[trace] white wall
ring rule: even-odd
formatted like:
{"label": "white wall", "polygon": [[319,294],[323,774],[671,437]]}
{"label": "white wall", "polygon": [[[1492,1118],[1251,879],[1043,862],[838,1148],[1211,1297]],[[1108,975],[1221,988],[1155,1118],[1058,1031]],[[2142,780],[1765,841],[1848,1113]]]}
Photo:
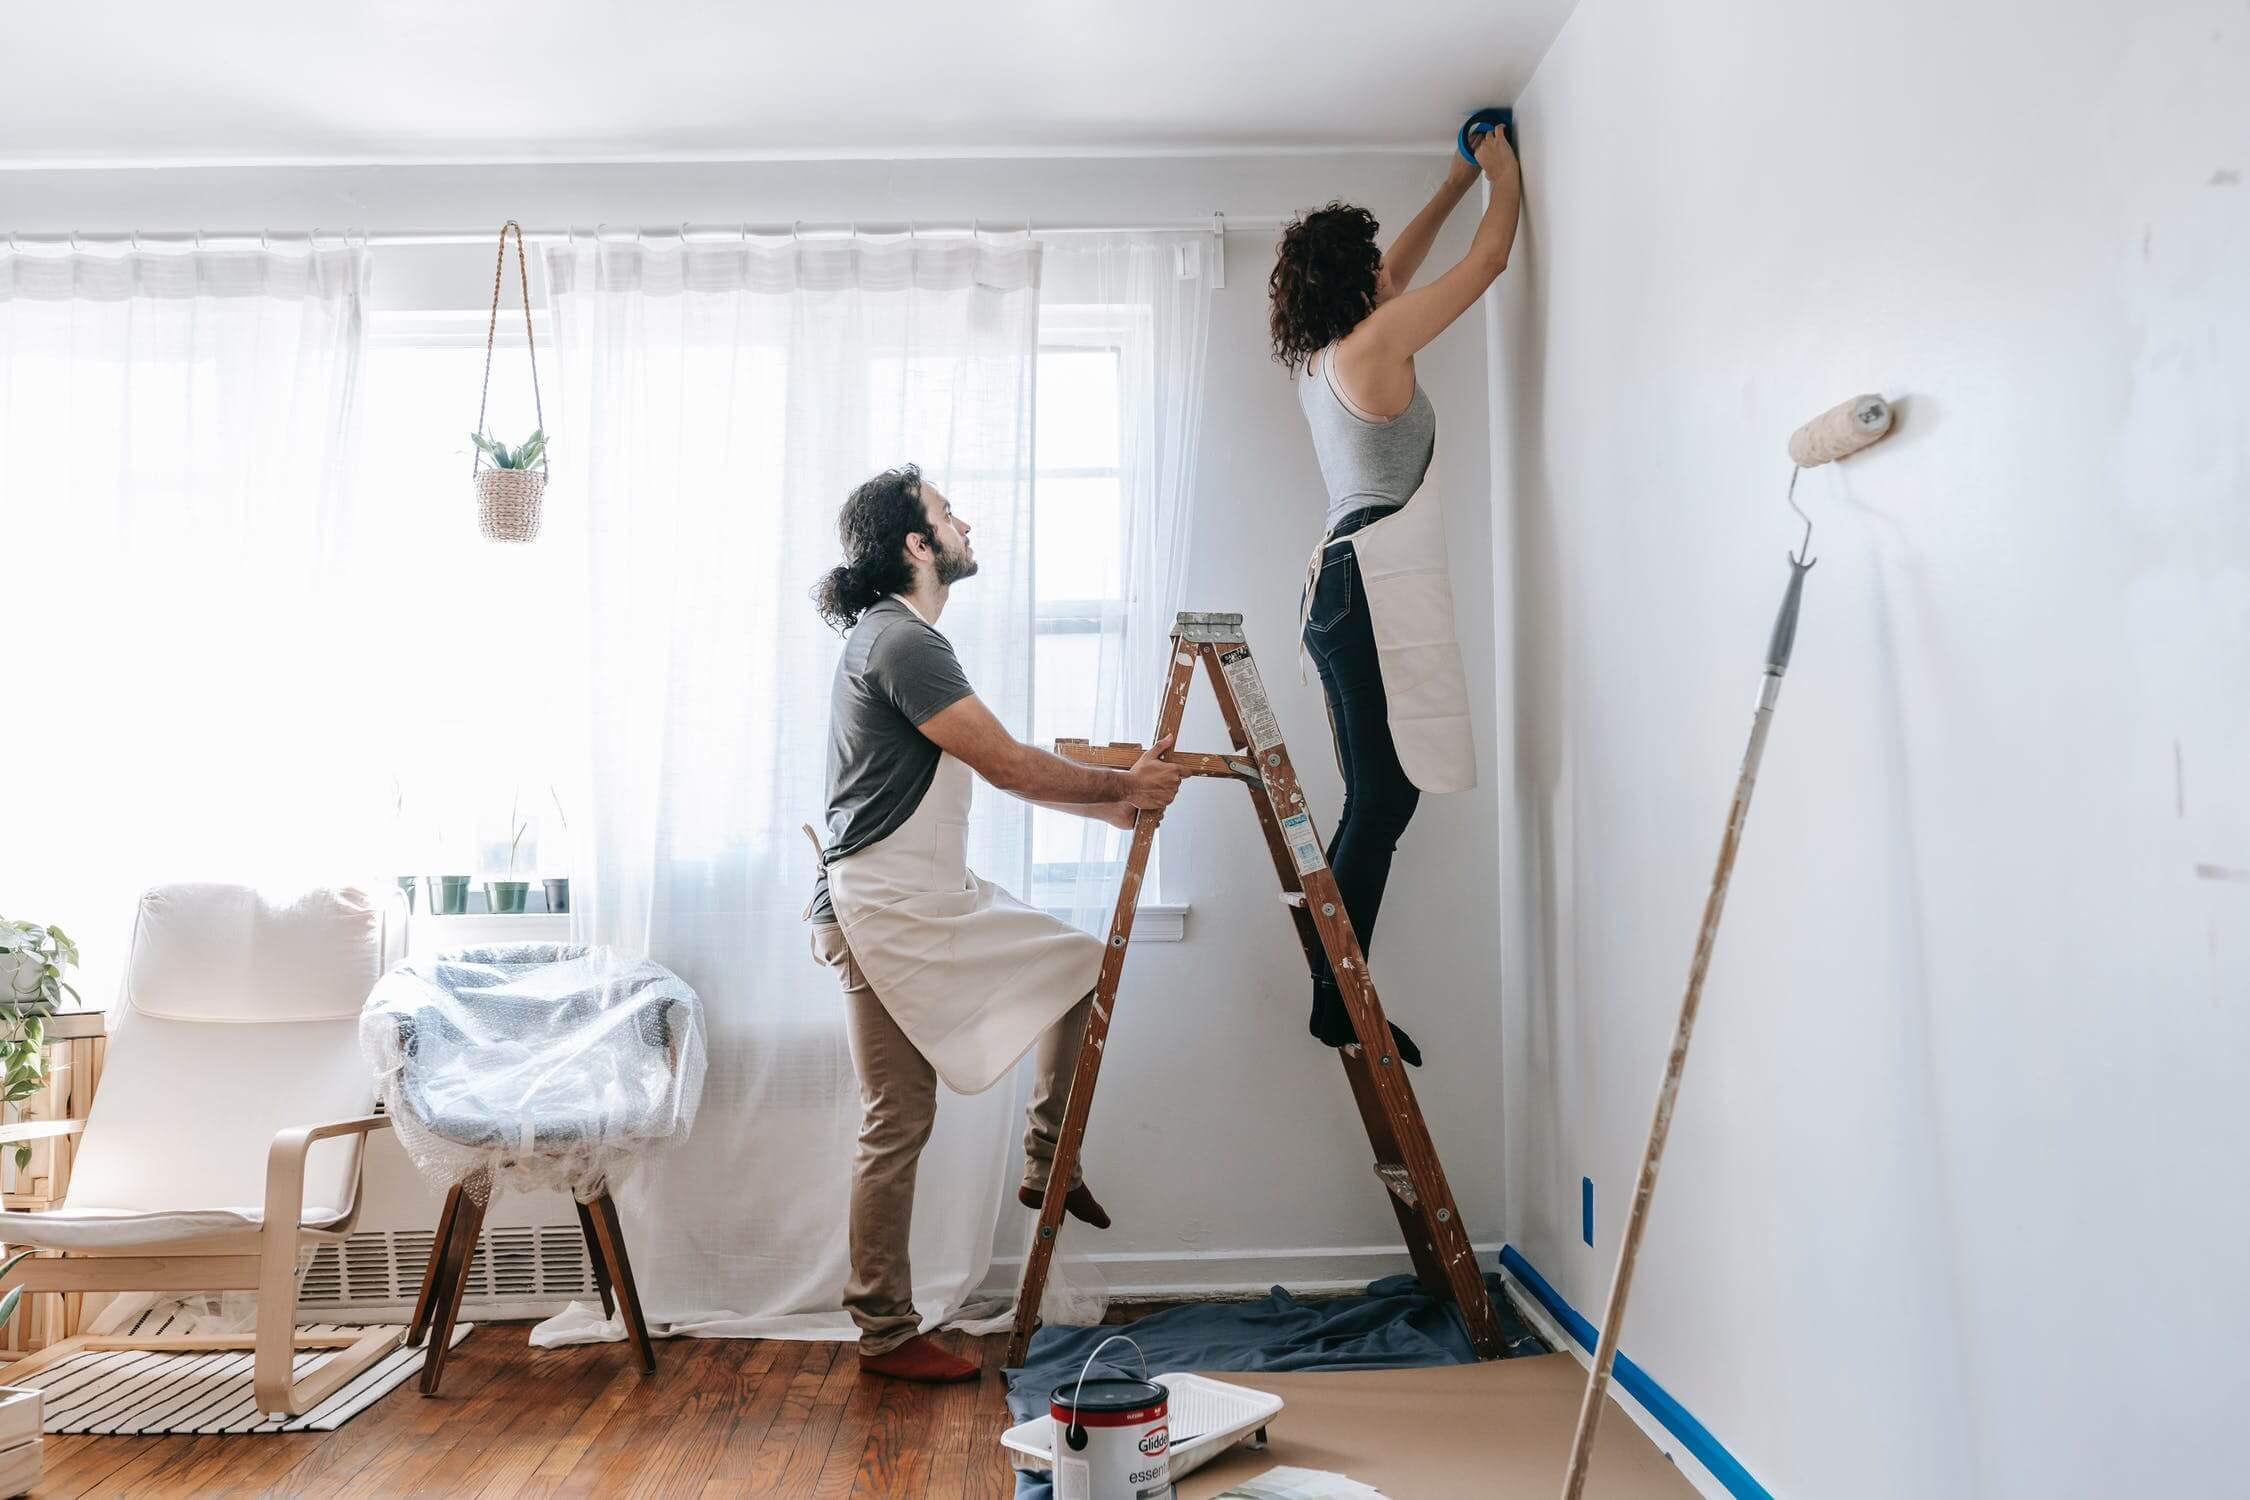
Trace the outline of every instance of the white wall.
{"label": "white wall", "polygon": [[[1191,904],[1184,943],[1135,947],[1088,1147],[1088,1170],[1118,1223],[1106,1236],[1074,1228],[1065,1249],[1105,1253],[1111,1282],[1136,1288],[1348,1279],[1408,1268],[1340,1067],[1303,1032],[1310,987],[1247,801],[1232,786],[1197,784],[1165,825],[1165,899]],[[0,228],[22,232],[469,227],[514,215],[528,226],[808,222],[1104,224],[1283,215],[1336,196],[1364,203],[1395,230],[1443,176],[1445,157],[1433,153],[1030,161],[788,162],[670,166],[218,169],[0,172]],[[1299,685],[1292,639],[1303,564],[1326,509],[1318,473],[1285,375],[1266,358],[1264,289],[1274,232],[1230,235],[1228,281],[1213,310],[1199,492],[1203,518],[1188,607],[1243,611],[1322,826],[1332,827],[1339,794],[1317,683]],[[1416,1081],[1474,1241],[1500,1241],[1497,936],[1487,894],[1496,856],[1494,776],[1476,793],[1429,801],[1406,839],[1376,952],[1388,1005],[1434,1061]],[[1490,553],[1484,337],[1470,318],[1426,354],[1420,372],[1436,403],[1457,545],[1472,560]],[[491,249],[483,245],[381,253],[374,284],[377,306],[483,308],[490,293]],[[1490,576],[1478,566],[1456,576],[1472,683],[1492,682]],[[1224,749],[1223,727],[1199,698],[1181,743]],[[1492,751],[1490,690],[1474,705],[1488,763]],[[1436,253],[1466,248],[1466,211]],[[1025,1231],[1009,1225],[996,1248],[1013,1257]]]}
{"label": "white wall", "polygon": [[[1509,1234],[1575,1305],[1597,1319],[1795,527],[1783,505],[1788,431],[1861,389],[1899,397],[1900,430],[1879,449],[1802,483],[1819,556],[1690,1065],[1623,1344],[1778,1495],[1839,1497],[2241,1494],[2250,1196],[2238,1109],[2250,1053],[2250,244],[2250,9],[2229,3],[1867,6],[1752,0],[1723,9],[1584,0],[1520,101],[1530,211],[1500,312],[1498,419],[1503,750]],[[1578,1242],[1580,1175],[1599,1185],[1596,1246]]]}

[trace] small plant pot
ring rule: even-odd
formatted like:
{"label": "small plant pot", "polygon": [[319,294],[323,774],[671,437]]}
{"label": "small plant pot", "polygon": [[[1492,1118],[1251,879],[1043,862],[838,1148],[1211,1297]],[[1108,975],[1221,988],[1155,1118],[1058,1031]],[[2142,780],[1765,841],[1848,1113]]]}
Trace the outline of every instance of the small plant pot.
{"label": "small plant pot", "polygon": [[511,469],[479,468],[475,477],[480,529],[488,540],[525,543],[535,540],[539,532],[546,475],[543,469]]}
{"label": "small plant pot", "polygon": [[461,915],[466,913],[471,880],[469,876],[434,876],[425,878],[428,888],[429,908],[431,915]]}
{"label": "small plant pot", "polygon": [[520,880],[486,881],[485,886],[489,912],[497,914],[520,914],[526,910],[530,882]]}
{"label": "small plant pot", "polygon": [[415,913],[417,893],[419,882],[417,877],[403,876],[396,878],[396,882],[405,902],[410,916]]}
{"label": "small plant pot", "polygon": [[551,913],[567,913],[570,909],[570,881],[566,878],[550,878],[543,881],[547,911]]}

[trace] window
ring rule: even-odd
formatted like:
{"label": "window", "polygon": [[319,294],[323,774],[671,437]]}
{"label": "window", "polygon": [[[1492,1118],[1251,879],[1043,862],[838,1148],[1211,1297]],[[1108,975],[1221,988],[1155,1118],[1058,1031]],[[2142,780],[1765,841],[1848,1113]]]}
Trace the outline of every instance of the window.
{"label": "window", "polygon": [[[369,718],[396,780],[391,855],[397,874],[567,876],[559,797],[585,729],[575,709],[583,647],[579,597],[566,576],[570,556],[556,545],[495,545],[479,535],[470,483],[472,429],[485,360],[486,312],[370,314],[357,459],[361,547],[388,576],[386,617],[376,623],[397,669],[383,709]],[[524,440],[536,425],[519,324],[511,346],[503,322],[486,430],[510,444]]]}
{"label": "window", "polygon": [[[1121,486],[1120,417],[1123,328],[1117,308],[1049,304],[1042,307],[1034,429],[1034,584],[1035,614],[1032,738],[1046,745],[1061,737],[1113,737],[1092,730],[1102,672],[1116,670],[1126,610],[1121,560],[1127,541]],[[1069,909],[1082,877],[1112,883],[1123,870],[1124,836],[1108,836],[1104,858],[1088,864],[1085,819],[1036,808],[1031,819],[1030,902],[1052,909]],[[1114,738],[1137,737],[1146,726],[1127,724]],[[1158,891],[1154,857],[1146,890]]]}

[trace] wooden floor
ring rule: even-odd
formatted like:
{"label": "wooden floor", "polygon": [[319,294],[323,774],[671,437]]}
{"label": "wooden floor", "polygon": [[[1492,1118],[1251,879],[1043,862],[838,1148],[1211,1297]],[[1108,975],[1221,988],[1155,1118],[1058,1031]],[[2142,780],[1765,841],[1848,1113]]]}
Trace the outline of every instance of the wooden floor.
{"label": "wooden floor", "polygon": [[861,1375],[849,1344],[711,1339],[660,1341],[656,1376],[641,1376],[621,1346],[602,1345],[539,1351],[526,1345],[523,1325],[484,1325],[452,1352],[439,1398],[423,1399],[412,1380],[334,1432],[235,1436],[115,1437],[52,1435],[45,1440],[45,1477],[35,1497],[115,1496],[455,1497],[811,1497],[882,1496],[1006,1500],[1015,1485],[997,1436],[1009,1425],[999,1371],[1005,1337],[939,1336],[947,1347],[983,1358],[983,1379],[949,1387],[918,1386]]}

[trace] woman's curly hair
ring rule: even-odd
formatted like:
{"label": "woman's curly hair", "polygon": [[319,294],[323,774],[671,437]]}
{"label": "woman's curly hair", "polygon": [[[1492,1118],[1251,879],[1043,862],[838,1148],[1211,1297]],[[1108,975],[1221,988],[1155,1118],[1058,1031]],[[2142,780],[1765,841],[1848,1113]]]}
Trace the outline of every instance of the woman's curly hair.
{"label": "woman's curly hair", "polygon": [[1289,369],[1309,368],[1310,356],[1345,335],[1373,310],[1382,256],[1376,242],[1379,224],[1367,210],[1335,201],[1286,225],[1269,285],[1273,358]]}

